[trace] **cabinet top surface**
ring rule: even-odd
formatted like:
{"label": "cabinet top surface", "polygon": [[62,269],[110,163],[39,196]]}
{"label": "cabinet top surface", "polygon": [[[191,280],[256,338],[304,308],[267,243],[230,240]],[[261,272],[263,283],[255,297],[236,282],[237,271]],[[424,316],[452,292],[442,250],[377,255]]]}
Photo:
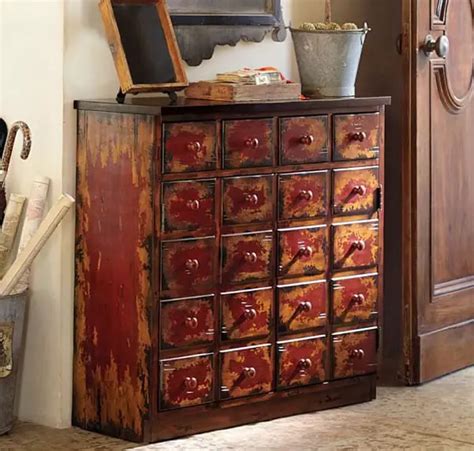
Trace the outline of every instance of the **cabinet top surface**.
{"label": "cabinet top surface", "polygon": [[100,111],[108,112],[142,114],[161,115],[212,113],[236,113],[240,111],[251,112],[259,112],[269,110],[284,111],[291,110],[296,111],[317,110],[325,110],[345,108],[358,108],[377,107],[391,104],[391,97],[369,97],[339,98],[279,101],[230,102],[222,102],[188,99],[179,96],[177,103],[173,103],[166,97],[132,97],[128,96],[123,104],[119,104],[115,99],[81,100],[75,100],[74,107],[79,110]]}

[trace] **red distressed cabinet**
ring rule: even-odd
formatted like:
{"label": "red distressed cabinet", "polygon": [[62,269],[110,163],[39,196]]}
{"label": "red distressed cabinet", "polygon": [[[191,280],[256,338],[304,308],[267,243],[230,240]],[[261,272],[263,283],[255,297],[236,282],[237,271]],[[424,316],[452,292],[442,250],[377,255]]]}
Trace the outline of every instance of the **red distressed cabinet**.
{"label": "red distressed cabinet", "polygon": [[382,302],[383,256],[384,110],[390,98],[365,98],[233,104],[178,100],[154,99],[132,99],[120,105],[113,101],[77,101],[78,119],[74,388],[73,422],[79,427],[138,442],[154,442],[210,430],[370,400],[374,398]]}

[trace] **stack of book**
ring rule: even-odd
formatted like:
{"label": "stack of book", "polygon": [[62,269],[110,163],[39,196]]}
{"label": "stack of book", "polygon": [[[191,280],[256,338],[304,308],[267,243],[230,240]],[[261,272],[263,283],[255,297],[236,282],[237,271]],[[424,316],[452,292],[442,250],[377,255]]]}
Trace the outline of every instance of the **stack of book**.
{"label": "stack of book", "polygon": [[231,72],[217,74],[216,80],[204,81],[193,83],[184,91],[187,98],[221,101],[229,101],[236,102],[240,101],[289,100],[296,100],[301,98],[301,84],[288,82],[276,68],[262,68],[260,69],[243,69]]}

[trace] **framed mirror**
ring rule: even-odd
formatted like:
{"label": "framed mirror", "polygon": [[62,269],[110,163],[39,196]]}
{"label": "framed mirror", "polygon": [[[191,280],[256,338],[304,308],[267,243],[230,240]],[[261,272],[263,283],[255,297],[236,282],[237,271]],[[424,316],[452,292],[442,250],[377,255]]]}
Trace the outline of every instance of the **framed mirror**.
{"label": "framed mirror", "polygon": [[282,17],[281,0],[168,0],[168,7],[175,30],[176,35],[183,59],[190,65],[195,66],[200,64],[202,60],[211,58],[216,45],[235,45],[241,40],[257,42],[262,41],[267,33],[272,32],[272,36],[275,41],[283,41],[286,37],[286,29]]}

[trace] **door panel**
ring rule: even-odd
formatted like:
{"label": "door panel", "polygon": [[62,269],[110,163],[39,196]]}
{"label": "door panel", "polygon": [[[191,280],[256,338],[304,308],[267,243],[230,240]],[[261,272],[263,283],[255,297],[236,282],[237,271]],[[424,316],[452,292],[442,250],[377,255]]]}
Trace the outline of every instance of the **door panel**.
{"label": "door panel", "polygon": [[[465,340],[465,332],[472,329],[474,321],[474,212],[474,149],[473,56],[474,52],[473,15],[473,0],[419,0],[415,3],[417,16],[415,44],[418,48],[414,92],[416,104],[415,152],[413,152],[415,209],[411,213],[414,221],[410,224],[413,244],[412,271],[417,283],[411,294],[412,309],[411,316],[415,318],[413,335],[417,344],[411,357],[411,383],[423,382],[474,362],[471,340]],[[438,45],[448,38],[450,51],[444,59],[441,48],[434,48],[431,53],[425,54],[430,49],[424,44],[429,34]],[[464,357],[453,363],[450,349],[454,349]],[[446,333],[446,328],[458,329],[458,333]],[[439,333],[443,340],[435,338]],[[433,345],[442,342],[443,346]]]}

